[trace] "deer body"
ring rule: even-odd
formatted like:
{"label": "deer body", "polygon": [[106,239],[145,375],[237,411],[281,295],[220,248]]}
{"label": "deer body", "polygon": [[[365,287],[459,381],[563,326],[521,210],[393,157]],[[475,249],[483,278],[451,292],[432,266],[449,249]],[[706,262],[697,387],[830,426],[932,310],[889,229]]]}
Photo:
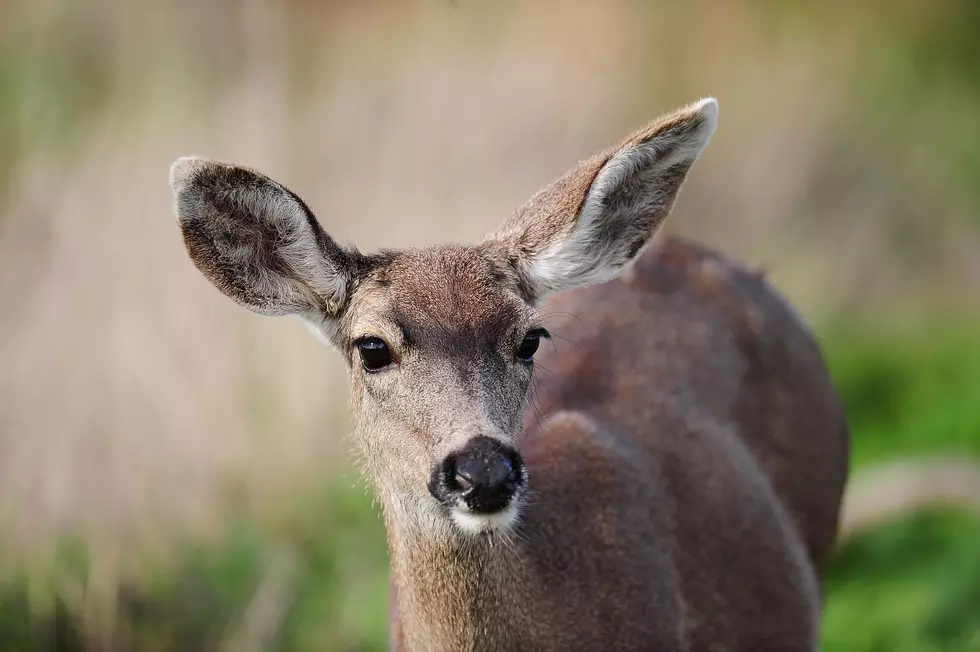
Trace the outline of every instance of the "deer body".
{"label": "deer body", "polygon": [[171,172],[185,243],[197,267],[224,293],[257,313],[301,315],[341,351],[350,365],[355,432],[363,465],[382,503],[392,564],[391,647],[398,651],[816,650],[820,605],[819,579],[835,536],[847,465],[847,425],[818,349],[802,322],[762,278],[700,247],[671,238],[647,247],[675,200],[684,178],[714,130],[717,104],[708,99],[662,118],[613,149],[581,163],[530,201],[480,244],[365,254],[336,245],[296,195],[255,171],[200,159],[180,159]]}
{"label": "deer body", "polygon": [[[392,547],[393,585],[400,599],[393,616],[394,650],[815,650],[820,597],[818,579],[835,536],[839,502],[847,465],[847,426],[820,356],[809,333],[765,280],[711,252],[676,238],[648,249],[627,273],[611,282],[557,295],[542,308],[556,337],[536,358],[543,372],[534,406],[527,408],[521,450],[534,483],[518,536],[502,542],[416,537]],[[473,582],[447,581],[442,592],[432,578],[457,575]]]}

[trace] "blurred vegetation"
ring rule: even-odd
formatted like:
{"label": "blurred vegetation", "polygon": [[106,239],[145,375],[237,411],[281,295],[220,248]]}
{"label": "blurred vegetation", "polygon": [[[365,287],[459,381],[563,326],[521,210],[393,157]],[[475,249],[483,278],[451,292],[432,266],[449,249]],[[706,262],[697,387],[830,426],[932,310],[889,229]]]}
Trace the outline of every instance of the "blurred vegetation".
{"label": "blurred vegetation", "polygon": [[[828,575],[823,648],[828,651],[971,652],[980,649],[980,518],[951,508],[911,516],[851,540],[839,549]],[[980,320],[935,321],[916,330],[885,330],[862,327],[837,328],[823,339],[831,370],[843,397],[852,427],[853,474],[890,460],[931,453],[980,456]]]}

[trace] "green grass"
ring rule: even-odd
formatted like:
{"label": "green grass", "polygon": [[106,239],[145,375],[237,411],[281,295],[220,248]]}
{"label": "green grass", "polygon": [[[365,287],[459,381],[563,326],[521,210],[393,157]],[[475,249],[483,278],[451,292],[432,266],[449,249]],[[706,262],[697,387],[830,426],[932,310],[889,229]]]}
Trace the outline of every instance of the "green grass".
{"label": "green grass", "polygon": [[[831,652],[974,652],[980,650],[980,519],[947,509],[883,526],[840,549],[827,575],[827,600],[824,618],[824,650]],[[980,326],[975,322],[937,321],[914,332],[881,333],[870,329],[835,329],[824,340],[829,366],[844,400],[852,428],[854,473],[879,461],[938,452],[980,457]]]}
{"label": "green grass", "polygon": [[830,651],[905,652],[980,651],[980,520],[952,512],[918,515],[905,521],[888,525],[852,543],[838,553],[827,579],[828,600],[824,618],[824,649]]}
{"label": "green grass", "polygon": [[[300,499],[272,518],[246,519],[229,525],[225,538],[217,543],[182,545],[176,566],[149,563],[139,581],[122,586],[115,649],[145,652],[215,650],[233,624],[238,622],[270,568],[284,567],[285,598],[278,605],[285,612],[269,649],[281,652],[320,650],[365,652],[385,649],[387,562],[381,521],[364,491],[343,486]],[[927,513],[881,527],[839,549],[828,574],[823,649],[830,652],[972,652],[980,650],[980,520],[952,510]],[[855,470],[898,456],[938,451],[980,455],[980,350],[973,326],[938,324],[916,333],[887,335],[859,329],[833,329],[822,339],[835,380],[841,389],[853,428]],[[81,650],[76,616],[58,598],[58,578],[83,577],[87,559],[78,545],[66,545],[54,573],[43,580],[25,575],[0,590],[0,651]]]}
{"label": "green grass", "polygon": [[953,323],[938,322],[913,333],[881,333],[868,329],[836,329],[823,342],[833,378],[842,395],[854,435],[852,450],[854,465],[859,468],[869,463],[897,456],[926,453],[937,450],[980,456],[980,322]]}

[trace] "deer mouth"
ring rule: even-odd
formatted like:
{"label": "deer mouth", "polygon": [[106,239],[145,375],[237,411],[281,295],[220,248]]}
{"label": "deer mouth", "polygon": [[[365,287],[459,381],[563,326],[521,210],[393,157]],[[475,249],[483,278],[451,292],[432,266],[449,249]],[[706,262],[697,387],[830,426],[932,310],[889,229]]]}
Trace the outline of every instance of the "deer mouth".
{"label": "deer mouth", "polygon": [[462,501],[458,504],[450,508],[450,514],[453,521],[461,530],[468,533],[485,535],[497,532],[506,532],[512,529],[518,521],[519,513],[519,501],[515,500],[502,509],[489,513],[479,513],[471,511]]}

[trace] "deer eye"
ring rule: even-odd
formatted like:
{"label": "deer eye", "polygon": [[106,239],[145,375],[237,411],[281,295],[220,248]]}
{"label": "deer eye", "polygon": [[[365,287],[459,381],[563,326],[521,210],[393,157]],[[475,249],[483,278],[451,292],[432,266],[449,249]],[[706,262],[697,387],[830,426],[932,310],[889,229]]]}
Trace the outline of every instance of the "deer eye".
{"label": "deer eye", "polygon": [[531,330],[527,333],[517,351],[516,356],[521,362],[531,362],[540,344],[540,338],[550,336],[544,328],[539,328]]}
{"label": "deer eye", "polygon": [[365,370],[369,372],[377,372],[393,363],[390,351],[386,343],[379,338],[373,337],[365,337],[354,342],[358,349],[362,364]]}

